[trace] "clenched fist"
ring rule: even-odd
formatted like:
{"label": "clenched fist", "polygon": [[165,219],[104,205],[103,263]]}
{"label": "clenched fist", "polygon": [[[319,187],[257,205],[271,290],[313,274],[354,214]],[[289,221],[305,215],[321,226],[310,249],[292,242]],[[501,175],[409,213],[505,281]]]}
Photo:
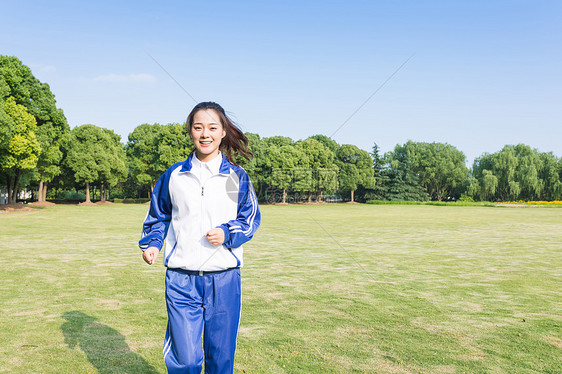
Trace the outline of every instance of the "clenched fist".
{"label": "clenched fist", "polygon": [[205,236],[206,236],[209,242],[213,245],[222,245],[224,242],[225,238],[224,231],[220,228],[214,228],[207,232]]}
{"label": "clenched fist", "polygon": [[143,254],[143,258],[146,263],[150,265],[154,264],[159,253],[159,251],[157,247],[150,247],[144,251]]}

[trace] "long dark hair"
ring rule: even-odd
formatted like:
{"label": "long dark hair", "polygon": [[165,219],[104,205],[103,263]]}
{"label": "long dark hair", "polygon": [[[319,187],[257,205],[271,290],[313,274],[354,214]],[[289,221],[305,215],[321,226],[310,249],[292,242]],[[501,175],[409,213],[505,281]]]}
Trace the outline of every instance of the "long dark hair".
{"label": "long dark hair", "polygon": [[195,114],[199,111],[212,109],[218,114],[221,124],[226,133],[225,137],[221,141],[219,150],[224,153],[230,162],[236,165],[238,165],[236,160],[239,155],[250,161],[253,156],[251,152],[248,148],[248,139],[245,135],[231,119],[226,114],[224,109],[218,104],[214,102],[201,102],[195,106],[187,117],[186,124],[188,130],[190,134]]}

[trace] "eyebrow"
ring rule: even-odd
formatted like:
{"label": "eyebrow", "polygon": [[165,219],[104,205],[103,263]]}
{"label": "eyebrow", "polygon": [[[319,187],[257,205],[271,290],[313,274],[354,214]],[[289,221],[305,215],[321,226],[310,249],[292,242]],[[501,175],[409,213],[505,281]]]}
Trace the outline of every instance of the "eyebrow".
{"label": "eyebrow", "polygon": [[[201,122],[197,122],[193,123],[193,125],[203,125],[203,123]],[[211,122],[207,124],[211,125],[217,125],[220,123],[214,122]]]}

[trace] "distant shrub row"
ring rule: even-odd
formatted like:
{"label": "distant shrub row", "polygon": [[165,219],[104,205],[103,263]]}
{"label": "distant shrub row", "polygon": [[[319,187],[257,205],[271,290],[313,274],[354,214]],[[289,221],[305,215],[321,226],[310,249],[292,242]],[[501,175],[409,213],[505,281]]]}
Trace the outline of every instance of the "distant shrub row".
{"label": "distant shrub row", "polygon": [[134,204],[141,204],[149,202],[150,200],[146,198],[139,198],[127,199],[129,198],[123,199],[116,198],[112,200],[115,203]]}
{"label": "distant shrub row", "polygon": [[421,205],[444,206],[476,206],[480,207],[483,206],[487,207],[491,207],[495,206],[495,203],[483,201],[484,202],[459,201],[443,202],[445,201],[397,201],[375,200],[370,200],[366,202],[367,204],[382,205]]}

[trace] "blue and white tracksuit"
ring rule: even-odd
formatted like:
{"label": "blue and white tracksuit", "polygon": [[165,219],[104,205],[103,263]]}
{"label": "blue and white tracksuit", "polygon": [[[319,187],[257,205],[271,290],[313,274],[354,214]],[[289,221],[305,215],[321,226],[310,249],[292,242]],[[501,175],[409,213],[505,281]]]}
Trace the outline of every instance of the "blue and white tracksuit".
{"label": "blue and white tracksuit", "polygon": [[[166,296],[168,315],[168,324],[164,346],[164,357],[169,373],[200,373],[205,359],[205,373],[232,373],[241,305],[240,268],[243,264],[243,251],[242,244],[251,239],[260,224],[260,213],[255,192],[248,176],[243,168],[232,164],[222,154],[207,163],[201,163],[192,152],[187,160],[174,164],[160,177],[153,191],[150,207],[144,222],[142,235],[139,245],[143,251],[152,246],[159,248],[165,247],[163,261],[168,269],[166,275]],[[208,231],[218,227],[224,231],[225,239],[223,245],[213,246],[205,236]],[[201,168],[208,168],[205,178]],[[203,333],[204,358],[201,341]]]}

